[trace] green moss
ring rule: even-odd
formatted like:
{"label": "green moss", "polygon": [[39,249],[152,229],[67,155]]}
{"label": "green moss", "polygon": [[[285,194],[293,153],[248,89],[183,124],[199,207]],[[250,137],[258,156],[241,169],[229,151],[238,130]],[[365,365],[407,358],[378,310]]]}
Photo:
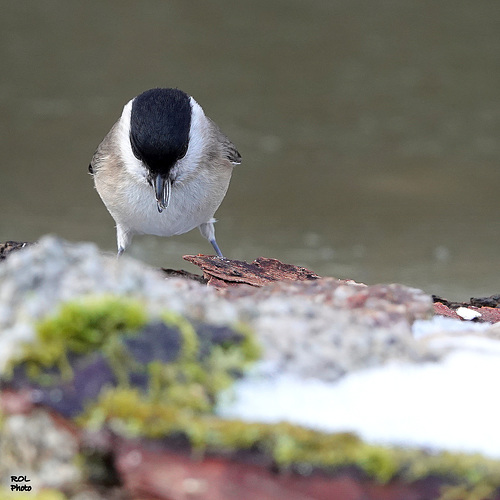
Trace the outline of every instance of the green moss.
{"label": "green moss", "polygon": [[211,345],[208,355],[201,356],[200,351],[201,347],[199,338],[193,325],[186,319],[167,311],[162,318],[166,325],[177,329],[181,335],[182,341],[181,354],[175,362],[169,363],[162,363],[158,361],[148,363],[147,368],[149,376],[149,387],[148,400],[153,403],[166,404],[172,407],[183,408],[196,413],[211,411],[221,390],[228,388],[233,382],[236,373],[240,373],[251,363],[257,359],[260,351],[251,332],[238,325],[237,334],[242,338],[239,343],[230,342],[220,345]]}
{"label": "green moss", "polygon": [[183,317],[168,312],[161,316],[166,325],[176,329],[180,333],[182,340],[181,352],[176,362],[164,363],[154,361],[147,364],[147,370],[149,377],[149,383],[148,400],[157,404],[166,404],[172,407],[182,408],[194,412],[206,412],[211,410],[220,391],[230,386],[234,380],[234,373],[242,371],[247,364],[255,359],[255,354],[246,354],[251,350],[246,346],[256,341],[246,339],[249,334],[245,333],[242,343],[227,346],[211,345],[207,355],[201,356],[200,351],[200,340],[193,325]]}
{"label": "green moss", "polygon": [[43,369],[57,367],[62,375],[67,379],[71,378],[72,370],[68,360],[68,354],[85,354],[100,349],[112,356],[117,357],[117,337],[128,332],[133,332],[145,325],[147,318],[143,305],[138,301],[122,297],[106,296],[88,296],[63,304],[57,313],[39,322],[36,326],[36,341],[26,344],[20,357],[12,362],[11,366],[25,361],[28,374],[42,383],[51,383],[51,377],[43,374]]}
{"label": "green moss", "polygon": [[181,359],[187,361],[191,361],[195,360],[199,347],[199,340],[193,325],[185,318],[170,311],[165,311],[161,318],[167,326],[169,326],[178,329],[183,339],[183,344],[181,348]]}
{"label": "green moss", "polygon": [[163,363],[159,361],[141,364],[134,360],[123,341],[124,335],[134,333],[146,324],[147,320],[143,305],[137,301],[121,297],[107,296],[88,296],[62,305],[57,312],[36,325],[36,340],[24,346],[22,354],[10,364],[12,374],[14,366],[22,363],[27,374],[43,385],[57,384],[60,376],[65,380],[71,380],[73,373],[69,360],[75,356],[84,355],[94,352],[104,354],[121,387],[128,387],[132,374],[147,375],[149,382],[148,397],[150,401],[186,408],[198,412],[211,410],[220,391],[230,386],[236,374],[241,373],[249,363],[258,358],[259,349],[251,332],[239,324],[236,329],[229,329],[228,341],[217,344],[210,343],[209,337],[203,337],[203,347],[193,324],[180,315],[167,311],[160,317],[166,326],[181,336],[180,352],[174,362]]}
{"label": "green moss", "polygon": [[450,486],[444,487],[439,500],[489,500],[496,497],[495,494],[495,487],[490,484],[481,484],[479,485],[468,486],[466,485]]}
{"label": "green moss", "polygon": [[358,450],[358,465],[370,476],[375,476],[382,482],[386,482],[395,476],[399,468],[398,462],[394,453],[389,449],[382,447],[365,445]]}

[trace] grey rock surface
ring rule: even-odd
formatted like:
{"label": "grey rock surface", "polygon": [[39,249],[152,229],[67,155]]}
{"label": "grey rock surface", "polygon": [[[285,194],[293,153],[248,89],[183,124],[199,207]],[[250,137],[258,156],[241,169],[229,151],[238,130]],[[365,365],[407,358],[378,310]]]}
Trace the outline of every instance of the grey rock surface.
{"label": "grey rock surface", "polygon": [[384,363],[392,359],[417,361],[435,359],[436,355],[425,344],[414,339],[411,332],[412,322],[432,315],[432,298],[421,291],[400,285],[379,285],[371,286],[343,283],[330,277],[306,282],[278,283],[264,287],[249,296],[226,298],[212,289],[195,281],[179,278],[166,278],[158,271],[130,258],[105,255],[91,243],[71,244],[47,235],[36,244],[13,253],[0,264],[0,369],[21,343],[34,337],[36,320],[54,312],[60,303],[87,294],[114,294],[140,299],[152,317],[168,308],[189,318],[222,325],[244,322],[252,328],[263,346],[263,361],[271,363],[277,370],[329,380],[334,380],[352,370]]}
{"label": "grey rock surface", "polygon": [[74,484],[82,479],[82,472],[75,461],[75,457],[79,446],[77,437],[67,430],[56,424],[47,411],[38,408],[26,416],[22,414],[5,416],[3,421],[0,442],[0,479],[3,485],[10,490],[11,476],[25,476],[29,479],[31,488],[36,492],[41,486],[52,488],[63,488],[69,484]]}

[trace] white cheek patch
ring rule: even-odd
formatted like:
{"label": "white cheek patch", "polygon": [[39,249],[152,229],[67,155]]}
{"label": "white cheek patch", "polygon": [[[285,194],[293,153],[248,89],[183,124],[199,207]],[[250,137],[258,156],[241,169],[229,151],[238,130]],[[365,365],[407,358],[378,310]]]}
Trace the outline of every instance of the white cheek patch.
{"label": "white cheek patch", "polygon": [[196,171],[201,163],[208,138],[207,132],[207,121],[202,108],[191,96],[190,101],[192,111],[189,138],[189,145],[185,156],[176,163],[172,170],[172,177],[180,182],[184,179],[188,177]]}

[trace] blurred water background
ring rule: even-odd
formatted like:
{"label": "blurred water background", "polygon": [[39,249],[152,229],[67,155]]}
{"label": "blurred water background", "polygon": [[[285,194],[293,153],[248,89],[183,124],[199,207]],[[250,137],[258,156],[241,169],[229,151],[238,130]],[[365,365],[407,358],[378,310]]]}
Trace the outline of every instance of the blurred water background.
{"label": "blurred water background", "polygon": [[[158,86],[179,87],[194,96],[239,148],[244,163],[236,168],[228,194],[218,213],[217,238],[227,257],[250,260],[262,255],[305,266],[322,275],[350,278],[366,283],[401,282],[454,300],[500,293],[500,9],[497,0],[476,2],[393,0],[294,0],[134,1],[0,0],[0,240],[32,241],[49,232],[74,241],[89,240],[112,252],[116,249],[114,224],[94,189],[86,168],[96,147],[120,114],[124,103],[145,89]],[[175,238],[136,237],[129,253],[152,264],[194,270],[181,255],[213,252],[197,230]]]}

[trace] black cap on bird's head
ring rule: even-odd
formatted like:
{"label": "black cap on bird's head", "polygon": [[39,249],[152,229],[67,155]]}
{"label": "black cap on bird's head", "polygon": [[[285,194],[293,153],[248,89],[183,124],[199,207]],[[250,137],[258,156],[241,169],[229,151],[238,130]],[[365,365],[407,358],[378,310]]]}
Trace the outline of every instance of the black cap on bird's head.
{"label": "black cap on bird's head", "polygon": [[149,179],[154,189],[159,213],[163,211],[168,205],[171,187],[170,171],[177,161],[185,156],[189,143],[189,134],[191,123],[191,108],[190,97],[181,90],[156,88],[146,91],[135,98],[132,103],[130,130],[130,142],[134,155],[143,162],[149,172]]}

